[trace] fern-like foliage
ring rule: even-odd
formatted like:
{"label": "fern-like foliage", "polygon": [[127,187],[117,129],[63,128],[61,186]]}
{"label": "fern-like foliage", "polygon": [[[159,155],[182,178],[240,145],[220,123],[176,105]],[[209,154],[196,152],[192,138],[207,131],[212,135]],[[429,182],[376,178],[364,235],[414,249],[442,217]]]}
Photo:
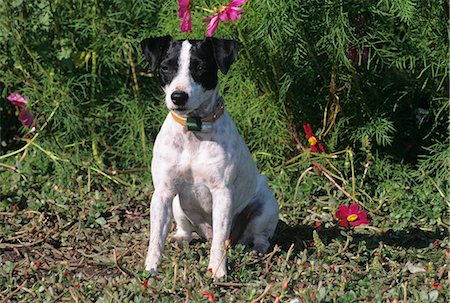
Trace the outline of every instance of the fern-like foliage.
{"label": "fern-like foliage", "polygon": [[[242,18],[234,23],[220,23],[216,37],[240,40],[241,48],[237,60],[226,76],[221,75],[220,88],[230,112],[262,171],[269,176],[283,210],[298,206],[306,207],[316,196],[325,195],[330,207],[345,197],[323,177],[303,172],[310,167],[309,156],[300,151],[294,137],[308,147],[301,128],[304,123],[310,123],[332,156],[317,159],[325,164],[333,160],[332,172],[342,186],[370,206],[389,212],[412,205],[407,220],[427,220],[443,209],[448,166],[448,14],[441,1],[389,0],[364,1],[350,0],[339,1],[297,0],[275,1],[247,1]],[[167,111],[162,103],[163,93],[140,52],[139,42],[145,37],[171,35],[178,39],[204,39],[206,25],[201,20],[211,13],[205,10],[221,1],[193,0],[193,31],[188,34],[180,32],[176,1],[126,0],[12,1],[0,0],[0,136],[0,154],[8,167],[16,165],[21,173],[0,167],[1,191],[10,195],[25,176],[29,183],[45,187],[49,180],[78,185],[79,179],[92,180],[92,174],[96,174],[98,183],[113,181],[120,184],[148,184],[152,144]],[[27,136],[40,135],[23,152],[10,157],[4,156],[28,143],[17,139],[28,130],[20,128],[15,108],[6,101],[6,95],[17,91],[30,98],[29,108],[37,117],[38,129]],[[137,169],[139,174],[113,175],[112,171],[127,171]],[[419,206],[427,210],[420,213]]]}

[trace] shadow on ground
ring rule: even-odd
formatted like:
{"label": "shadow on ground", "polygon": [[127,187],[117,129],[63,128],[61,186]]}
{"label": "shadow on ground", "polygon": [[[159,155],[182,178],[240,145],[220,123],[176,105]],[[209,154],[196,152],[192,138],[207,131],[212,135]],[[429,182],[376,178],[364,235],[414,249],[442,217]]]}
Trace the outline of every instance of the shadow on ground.
{"label": "shadow on ground", "polygon": [[[398,231],[390,230],[380,233],[364,234],[355,232],[353,235],[353,243],[356,244],[365,240],[367,248],[372,249],[376,248],[381,243],[391,246],[406,248],[424,248],[428,246],[436,240],[442,240],[449,236],[449,231],[437,228],[433,231],[425,231],[419,228],[411,228]],[[280,220],[272,240],[272,245],[279,245],[283,251],[287,251],[293,243],[296,251],[302,250],[310,245],[313,240],[313,231],[316,230],[322,241],[326,244],[330,243],[332,240],[340,238],[345,241],[344,237],[341,233],[342,230],[338,228],[332,228],[316,227],[305,225],[299,225],[291,226]]]}

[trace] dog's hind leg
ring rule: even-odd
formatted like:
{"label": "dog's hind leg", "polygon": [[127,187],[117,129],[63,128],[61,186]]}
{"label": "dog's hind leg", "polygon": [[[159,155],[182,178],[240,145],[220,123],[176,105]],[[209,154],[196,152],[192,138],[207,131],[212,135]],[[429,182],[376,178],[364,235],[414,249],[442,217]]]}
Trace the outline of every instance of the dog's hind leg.
{"label": "dog's hind leg", "polygon": [[248,218],[248,224],[237,242],[246,245],[253,243],[252,250],[261,253],[266,253],[270,245],[269,240],[273,235],[278,223],[278,216],[279,210],[278,205],[266,182],[265,177],[261,176],[258,185],[258,189],[257,193],[252,201],[253,205],[258,205]]}
{"label": "dog's hind leg", "polygon": [[192,233],[194,230],[193,226],[186,216],[182,209],[180,204],[179,195],[174,198],[172,206],[173,208],[173,213],[174,219],[176,223],[176,231],[175,235],[171,236],[170,240],[178,242],[186,241],[189,243],[192,239]]}

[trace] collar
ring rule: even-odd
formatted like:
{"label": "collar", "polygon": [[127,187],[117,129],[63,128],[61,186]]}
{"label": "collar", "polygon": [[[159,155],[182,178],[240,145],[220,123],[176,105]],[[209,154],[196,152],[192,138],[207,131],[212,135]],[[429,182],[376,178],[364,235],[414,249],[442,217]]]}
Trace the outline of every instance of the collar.
{"label": "collar", "polygon": [[178,115],[172,111],[170,112],[174,120],[179,124],[186,127],[188,131],[203,132],[208,132],[212,131],[213,127],[213,123],[219,119],[223,115],[225,108],[224,102],[222,97],[219,97],[217,105],[215,111],[208,116],[204,118],[198,117],[189,117],[185,118]]}

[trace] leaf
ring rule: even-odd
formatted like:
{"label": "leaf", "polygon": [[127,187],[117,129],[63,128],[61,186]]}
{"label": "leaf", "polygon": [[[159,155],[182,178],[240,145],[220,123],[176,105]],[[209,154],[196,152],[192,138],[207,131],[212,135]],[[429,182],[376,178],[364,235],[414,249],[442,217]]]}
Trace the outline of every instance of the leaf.
{"label": "leaf", "polygon": [[379,271],[383,269],[382,265],[380,261],[380,257],[376,255],[373,259],[372,264],[372,269],[376,270],[374,271]]}
{"label": "leaf", "polygon": [[104,217],[100,217],[96,219],[95,222],[102,226],[106,224],[107,222],[105,218]]}
{"label": "leaf", "polygon": [[433,290],[428,293],[429,302],[434,302],[438,299],[439,295],[439,291],[437,290]]}
{"label": "leaf", "polygon": [[316,247],[318,251],[324,251],[326,246],[325,245],[320,238],[316,230],[314,230],[313,233],[313,238],[315,246]]}
{"label": "leaf", "polygon": [[426,268],[424,267],[417,266],[412,264],[412,263],[408,261],[406,264],[406,266],[410,273],[415,274],[415,273],[426,272]]}

